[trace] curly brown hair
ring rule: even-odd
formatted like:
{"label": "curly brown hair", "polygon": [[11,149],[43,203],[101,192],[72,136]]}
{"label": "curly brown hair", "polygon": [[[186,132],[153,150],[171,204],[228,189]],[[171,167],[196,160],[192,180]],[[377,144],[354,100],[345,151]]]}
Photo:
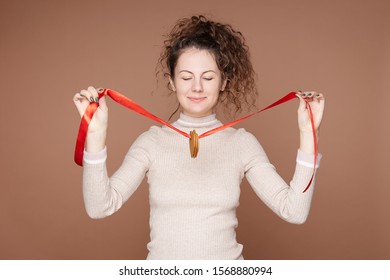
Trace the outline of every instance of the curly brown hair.
{"label": "curly brown hair", "polygon": [[243,110],[252,108],[255,104],[258,93],[255,82],[255,73],[250,60],[249,49],[242,34],[234,29],[228,24],[222,24],[209,20],[203,15],[178,20],[170,32],[166,35],[166,39],[159,59],[157,69],[157,74],[161,71],[165,77],[174,77],[174,70],[179,57],[186,49],[191,48],[204,49],[208,50],[214,55],[218,67],[222,74],[222,78],[227,80],[226,88],[219,95],[219,102],[230,117],[232,108],[234,116]]}

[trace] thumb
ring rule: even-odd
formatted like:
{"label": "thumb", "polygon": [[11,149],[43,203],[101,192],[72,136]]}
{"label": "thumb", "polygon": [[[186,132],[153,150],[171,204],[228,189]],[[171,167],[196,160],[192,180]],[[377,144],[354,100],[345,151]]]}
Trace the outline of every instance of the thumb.
{"label": "thumb", "polygon": [[99,99],[99,105],[100,109],[106,112],[108,111],[108,109],[106,101],[106,97],[105,95],[103,96]]}

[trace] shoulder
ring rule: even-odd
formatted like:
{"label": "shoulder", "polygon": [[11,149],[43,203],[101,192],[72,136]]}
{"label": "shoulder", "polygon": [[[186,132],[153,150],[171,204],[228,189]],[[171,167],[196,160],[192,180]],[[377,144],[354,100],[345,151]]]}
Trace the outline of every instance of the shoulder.
{"label": "shoulder", "polygon": [[128,154],[128,155],[140,157],[141,155],[150,159],[151,159],[155,149],[156,144],[158,141],[158,135],[161,128],[156,126],[152,126],[146,131],[140,134],[132,144],[129,149]]}
{"label": "shoulder", "polygon": [[254,135],[250,132],[249,132],[244,128],[240,128],[238,129],[234,129],[233,134],[234,132],[234,135],[241,144],[247,146],[256,146],[261,147],[261,146],[258,140],[255,135]]}
{"label": "shoulder", "polygon": [[229,127],[218,133],[225,140],[234,143],[239,146],[247,148],[248,147],[261,147],[261,146],[258,140],[254,135],[243,128],[235,128]]}
{"label": "shoulder", "polygon": [[235,133],[236,141],[235,141],[240,147],[240,155],[242,160],[246,165],[250,162],[256,161],[265,162],[269,162],[268,158],[262,146],[256,136],[250,132],[249,132],[243,128],[239,128],[241,129],[236,129]]}
{"label": "shoulder", "polygon": [[135,141],[134,144],[138,143],[140,144],[147,143],[151,143],[156,141],[160,130],[161,130],[161,127],[156,126],[152,126],[146,131],[140,134]]}

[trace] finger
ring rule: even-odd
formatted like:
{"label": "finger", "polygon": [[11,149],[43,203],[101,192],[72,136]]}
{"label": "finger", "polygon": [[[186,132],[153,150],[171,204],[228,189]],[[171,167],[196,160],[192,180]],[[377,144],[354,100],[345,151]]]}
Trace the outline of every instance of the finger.
{"label": "finger", "polygon": [[83,116],[85,108],[85,104],[84,106],[83,103],[87,103],[89,104],[88,100],[87,100],[84,95],[83,97],[80,93],[76,93],[73,98],[73,101],[81,117],[82,116]]}
{"label": "finger", "polygon": [[73,98],[73,102],[76,104],[77,103],[79,104],[88,103],[90,102],[86,96],[84,94],[80,93],[76,93]]}
{"label": "finger", "polygon": [[102,110],[107,112],[108,110],[107,104],[106,102],[106,98],[107,97],[103,96],[99,99],[99,108]]}
{"label": "finger", "polygon": [[302,111],[306,110],[306,103],[303,97],[301,96],[304,94],[296,94],[296,95],[299,99],[300,100],[299,104],[298,111]]}
{"label": "finger", "polygon": [[85,97],[89,102],[93,102],[95,101],[93,95],[92,97],[92,93],[88,90],[84,90],[86,89],[82,90],[81,90],[80,94],[83,96],[85,96]]}
{"label": "finger", "polygon": [[92,96],[94,102],[99,102],[98,93],[96,89],[92,86],[89,86],[88,89],[89,92],[91,92],[91,96]]}
{"label": "finger", "polygon": [[316,93],[314,97],[314,100],[318,102],[319,103],[322,101],[324,101],[324,95],[321,93]]}
{"label": "finger", "polygon": [[310,102],[314,100],[313,99],[316,93],[315,91],[307,91],[305,92],[304,93],[304,98],[308,101]]}
{"label": "finger", "polygon": [[299,91],[299,94],[301,98],[306,99],[307,97],[307,93],[309,92],[304,91],[306,92]]}
{"label": "finger", "polygon": [[74,103],[79,102],[80,102],[84,99],[86,98],[79,93],[76,93],[73,97],[73,101]]}
{"label": "finger", "polygon": [[316,92],[314,91],[307,91],[306,94],[307,98],[308,96],[309,98],[314,96]]}
{"label": "finger", "polygon": [[89,101],[86,96],[83,93],[79,92],[81,93],[76,93],[73,98],[73,101],[76,102]]}

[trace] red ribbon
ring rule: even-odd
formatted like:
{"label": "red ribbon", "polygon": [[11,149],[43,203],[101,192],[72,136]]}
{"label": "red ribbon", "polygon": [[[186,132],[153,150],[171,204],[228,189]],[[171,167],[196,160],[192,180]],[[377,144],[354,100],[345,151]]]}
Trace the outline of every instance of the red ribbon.
{"label": "red ribbon", "polygon": [[[127,97],[111,89],[104,89],[99,91],[99,100],[102,96],[107,95],[120,104],[135,112],[145,116],[155,121],[165,125],[186,137],[191,138],[190,134],[178,129],[167,122],[154,115]],[[87,108],[81,119],[75,150],[74,157],[75,162],[82,167],[83,161],[83,157],[85,142],[89,124],[94,114],[99,106],[97,102],[91,102]],[[296,92],[291,92],[280,99],[266,107],[256,112],[221,126],[205,132],[198,137],[201,138],[211,135],[228,127],[230,127],[252,116],[293,99],[296,98]],[[313,115],[310,105],[307,99],[304,99],[309,110],[314,142],[314,167],[312,176],[307,186],[303,192],[307,191],[311,184],[315,174],[317,157],[317,140]]]}

